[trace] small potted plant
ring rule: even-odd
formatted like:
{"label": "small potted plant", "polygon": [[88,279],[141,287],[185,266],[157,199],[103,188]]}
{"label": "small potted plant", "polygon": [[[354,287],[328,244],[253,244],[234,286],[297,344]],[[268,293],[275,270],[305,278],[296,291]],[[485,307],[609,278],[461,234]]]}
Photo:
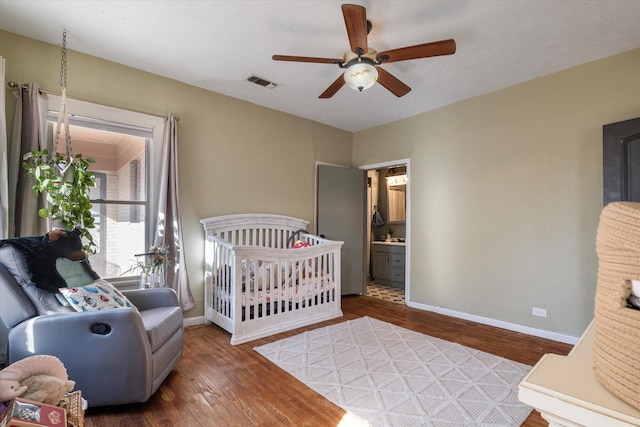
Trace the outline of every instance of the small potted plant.
{"label": "small potted plant", "polygon": [[136,272],[140,275],[139,284],[139,288],[160,287],[165,286],[165,266],[170,265],[170,261],[168,257],[168,246],[159,245],[149,247],[149,252],[135,255],[136,261],[130,268],[121,274],[121,276],[130,272]]}

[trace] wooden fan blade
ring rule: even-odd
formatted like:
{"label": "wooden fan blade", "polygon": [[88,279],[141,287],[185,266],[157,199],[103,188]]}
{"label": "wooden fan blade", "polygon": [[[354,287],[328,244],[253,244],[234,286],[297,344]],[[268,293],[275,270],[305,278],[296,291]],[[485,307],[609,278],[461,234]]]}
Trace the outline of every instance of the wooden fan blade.
{"label": "wooden fan blade", "polygon": [[377,60],[382,63],[386,63],[407,60],[423,58],[436,56],[449,55],[455,53],[456,49],[456,44],[453,38],[441,41],[426,43],[418,45],[395,49],[377,53]]}
{"label": "wooden fan blade", "polygon": [[387,89],[391,92],[398,97],[402,97],[412,90],[411,88],[398,79],[390,73],[380,67],[377,67],[378,75],[377,82]]}
{"label": "wooden fan blade", "polygon": [[297,56],[277,55],[273,55],[271,59],[278,61],[306,62],[311,63],[320,63],[335,64],[339,64],[343,62],[343,59],[329,58],[307,57]]}
{"label": "wooden fan blade", "polygon": [[318,97],[322,99],[330,98],[337,93],[338,90],[344,86],[345,82],[343,73]]}
{"label": "wooden fan blade", "polygon": [[363,6],[348,4],[343,4],[342,7],[347,33],[350,43],[351,51],[359,55],[364,54],[368,52],[367,35],[367,27],[366,10]]}

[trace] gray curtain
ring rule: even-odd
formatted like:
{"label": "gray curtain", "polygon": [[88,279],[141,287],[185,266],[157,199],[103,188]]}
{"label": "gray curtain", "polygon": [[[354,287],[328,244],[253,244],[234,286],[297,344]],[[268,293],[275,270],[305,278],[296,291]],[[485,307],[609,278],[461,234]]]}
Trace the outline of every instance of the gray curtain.
{"label": "gray curtain", "polygon": [[[5,77],[5,59],[0,55],[0,146],[0,240],[9,237],[9,205],[8,182],[8,154],[7,135],[6,116]],[[1,354],[0,361],[1,363]]]}
{"label": "gray curtain", "polygon": [[52,150],[47,145],[46,133],[47,125],[46,119],[48,104],[46,95],[40,92],[38,83],[30,83],[19,87],[19,94],[16,106],[11,143],[9,147],[9,236],[20,236],[43,235],[48,231],[48,223],[46,218],[40,218],[37,214],[38,210],[44,206],[44,196],[37,197],[32,193],[33,180],[24,176],[25,172],[22,166],[22,157],[26,152],[47,149]]}
{"label": "gray curtain", "polygon": [[182,310],[186,311],[195,307],[195,302],[190,287],[184,250],[179,204],[178,189],[177,129],[177,118],[172,114],[168,115],[165,124],[162,152],[162,159],[158,205],[158,213],[155,236],[155,245],[166,245],[169,249],[169,258],[171,265],[167,267],[166,284],[177,292]]}

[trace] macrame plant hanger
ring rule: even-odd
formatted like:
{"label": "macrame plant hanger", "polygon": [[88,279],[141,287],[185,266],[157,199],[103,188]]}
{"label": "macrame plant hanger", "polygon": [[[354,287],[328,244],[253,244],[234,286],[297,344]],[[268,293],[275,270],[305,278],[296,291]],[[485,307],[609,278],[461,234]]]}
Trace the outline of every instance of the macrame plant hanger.
{"label": "macrame plant hanger", "polygon": [[66,146],[66,162],[58,165],[62,176],[73,179],[73,175],[70,177],[65,176],[67,171],[73,172],[72,163],[73,165],[73,156],[69,126],[66,98],[67,78],[67,59],[66,36],[66,28],[63,33],[61,56],[60,78],[61,94],[61,101],[60,110],[58,116],[57,125],[53,145],[52,158],[55,159],[60,138],[61,127],[64,125]]}

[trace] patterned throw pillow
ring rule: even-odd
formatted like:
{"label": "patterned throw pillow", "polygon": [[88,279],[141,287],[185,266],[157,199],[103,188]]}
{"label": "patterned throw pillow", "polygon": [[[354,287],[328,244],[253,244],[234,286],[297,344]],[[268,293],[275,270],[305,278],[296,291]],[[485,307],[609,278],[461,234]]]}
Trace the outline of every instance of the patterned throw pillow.
{"label": "patterned throw pillow", "polygon": [[100,279],[86,286],[73,288],[60,288],[59,290],[74,309],[79,312],[86,311],[92,311],[119,308],[126,308],[128,307],[135,308],[123,294],[110,283],[104,280]]}

